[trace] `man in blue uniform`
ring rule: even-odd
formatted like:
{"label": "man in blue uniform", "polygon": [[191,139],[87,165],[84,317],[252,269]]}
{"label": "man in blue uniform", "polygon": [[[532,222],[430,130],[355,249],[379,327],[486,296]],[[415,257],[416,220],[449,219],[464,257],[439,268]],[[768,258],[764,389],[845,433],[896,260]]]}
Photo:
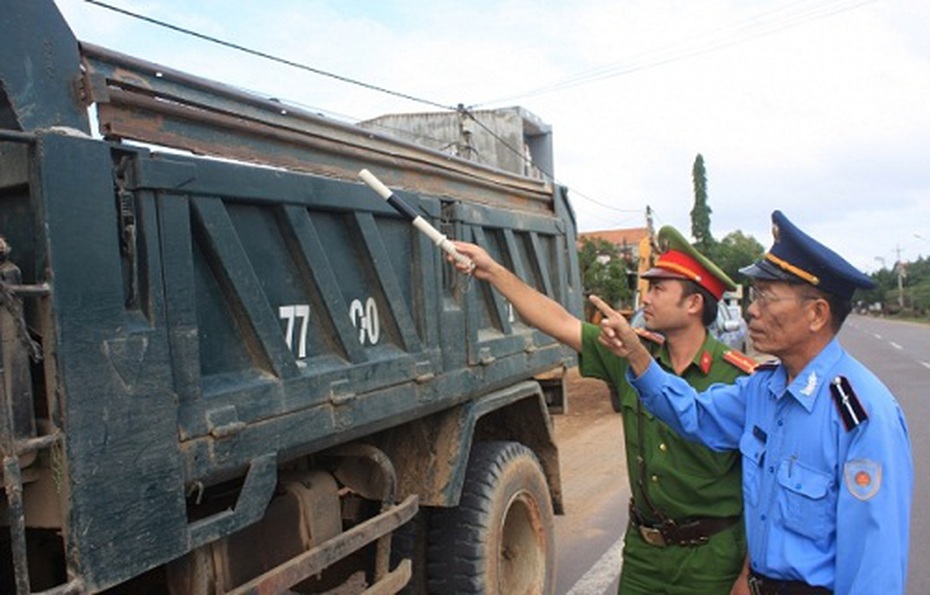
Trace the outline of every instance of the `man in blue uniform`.
{"label": "man in blue uniform", "polygon": [[757,349],[780,359],[731,385],[716,385],[701,393],[658,367],[623,318],[595,297],[591,299],[605,315],[599,340],[614,353],[630,361],[629,377],[646,407],[682,434],[720,450],[738,448],[742,454],[744,505],[751,573],[750,584],[754,593],[904,594],[906,574],[913,467],[905,418],[890,391],[867,369],[843,350],[835,337],[849,312],[854,289],[874,286],[870,280],[841,257],[795,227],[781,212],[774,212],[774,245],[762,259],[741,271],[753,280],[753,301],[748,310],[750,335]]}

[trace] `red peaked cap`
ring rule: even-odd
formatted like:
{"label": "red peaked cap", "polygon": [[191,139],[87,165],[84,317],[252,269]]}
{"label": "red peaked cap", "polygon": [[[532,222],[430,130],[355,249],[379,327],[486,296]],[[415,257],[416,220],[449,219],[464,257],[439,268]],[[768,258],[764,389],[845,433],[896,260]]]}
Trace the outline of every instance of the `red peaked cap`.
{"label": "red peaked cap", "polygon": [[670,226],[666,226],[659,230],[657,237],[658,243],[663,250],[652,269],[641,275],[642,278],[671,278],[691,280],[708,291],[719,301],[726,290],[734,290],[736,286],[729,276],[713,263],[689,244],[678,231]]}

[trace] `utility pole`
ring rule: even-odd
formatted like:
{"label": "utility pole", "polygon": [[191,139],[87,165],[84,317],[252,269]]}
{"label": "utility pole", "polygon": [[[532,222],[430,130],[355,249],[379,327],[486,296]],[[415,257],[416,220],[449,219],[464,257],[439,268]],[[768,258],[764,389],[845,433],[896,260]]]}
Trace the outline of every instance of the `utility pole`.
{"label": "utility pole", "polygon": [[647,204],[645,213],[647,230],[646,236],[641,239],[639,243],[639,256],[636,292],[633,302],[634,308],[639,307],[641,298],[648,289],[648,282],[639,276],[651,268],[653,264],[656,252],[655,247],[655,235],[652,208]]}
{"label": "utility pole", "polygon": [[646,207],[646,219],[648,234],[650,238],[654,237],[654,233],[653,212],[650,206],[648,204]]}
{"label": "utility pole", "polygon": [[896,259],[897,257],[896,265],[898,292],[898,301],[899,307],[902,311],[904,308],[904,302],[903,281],[906,276],[905,264],[901,259],[901,249],[899,244],[896,248]]}

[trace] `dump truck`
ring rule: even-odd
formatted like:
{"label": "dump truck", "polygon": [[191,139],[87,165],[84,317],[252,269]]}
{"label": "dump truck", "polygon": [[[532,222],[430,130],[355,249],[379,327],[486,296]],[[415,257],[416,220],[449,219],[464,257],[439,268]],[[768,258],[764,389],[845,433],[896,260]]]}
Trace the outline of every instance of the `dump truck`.
{"label": "dump truck", "polygon": [[556,371],[575,364],[575,354],[526,324],[492,287],[457,272],[435,246],[357,178],[367,168],[445,237],[476,241],[528,282],[581,315],[575,222],[564,186],[468,161],[285,105],[277,101],[77,40],[52,0],[0,0],[0,473],[0,593],[396,593],[553,593],[554,585],[553,515],[563,511],[558,456],[548,404],[560,388]]}

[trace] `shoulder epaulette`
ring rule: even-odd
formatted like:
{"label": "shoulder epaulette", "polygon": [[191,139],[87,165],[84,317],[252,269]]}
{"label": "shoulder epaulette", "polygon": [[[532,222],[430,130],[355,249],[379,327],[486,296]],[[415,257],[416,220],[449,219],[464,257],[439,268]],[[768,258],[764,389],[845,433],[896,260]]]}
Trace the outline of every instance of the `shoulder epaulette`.
{"label": "shoulder epaulette", "polygon": [[722,355],[722,359],[745,373],[750,374],[754,372],[759,365],[759,363],[753,358],[739,351],[733,350],[728,350]]}
{"label": "shoulder epaulette", "polygon": [[847,378],[843,376],[838,376],[830,382],[831,393],[847,432],[851,430],[866,420],[868,416]]}
{"label": "shoulder epaulette", "polygon": [[664,344],[666,339],[662,334],[656,332],[641,328],[635,328],[634,330],[638,336],[651,342],[660,345],[660,346]]}

